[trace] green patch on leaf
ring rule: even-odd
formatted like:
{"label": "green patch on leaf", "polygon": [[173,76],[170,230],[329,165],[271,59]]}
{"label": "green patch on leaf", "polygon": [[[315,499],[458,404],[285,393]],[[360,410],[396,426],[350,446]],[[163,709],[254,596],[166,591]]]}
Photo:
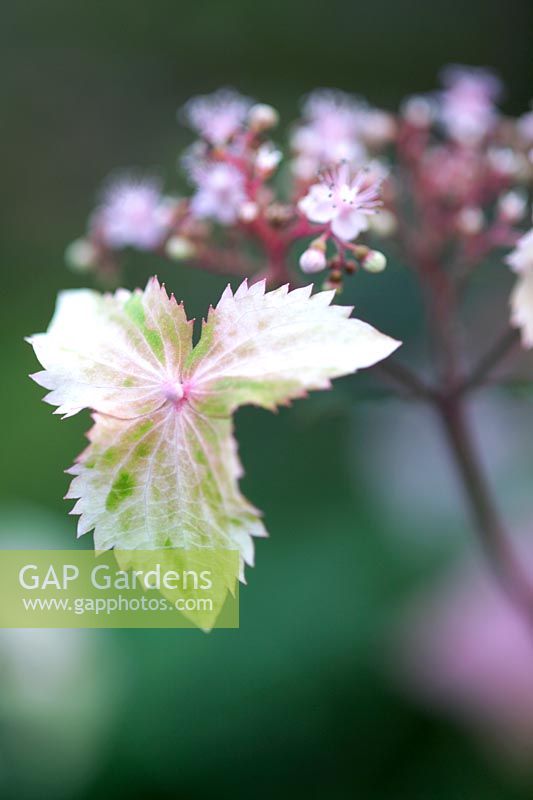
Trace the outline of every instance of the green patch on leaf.
{"label": "green patch on leaf", "polygon": [[164,344],[158,332],[147,326],[142,296],[138,295],[132,295],[124,306],[124,309],[129,318],[138,326],[151,349],[158,361],[164,362],[165,356]]}
{"label": "green patch on leaf", "polygon": [[126,499],[131,496],[134,490],[135,483],[132,475],[126,471],[122,470],[113,484],[106,501],[106,509],[109,511],[114,511]]}

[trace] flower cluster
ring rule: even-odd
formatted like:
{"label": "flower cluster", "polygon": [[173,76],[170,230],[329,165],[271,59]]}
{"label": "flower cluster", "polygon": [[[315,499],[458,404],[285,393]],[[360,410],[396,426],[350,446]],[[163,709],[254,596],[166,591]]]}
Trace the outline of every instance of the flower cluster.
{"label": "flower cluster", "polygon": [[[449,66],[442,72],[442,90],[406,98],[397,114],[372,107],[361,98],[333,90],[316,90],[304,100],[301,119],[291,126],[286,157],[270,137],[279,120],[276,109],[226,88],[188,101],[178,116],[198,136],[179,161],[193,190],[186,197],[165,196],[159,183],[149,178],[123,178],[109,186],[90,220],[87,236],[69,246],[68,259],[74,267],[106,274],[117,272],[119,251],[126,247],[154,251],[173,260],[185,260],[205,268],[246,276],[265,277],[272,287],[288,281],[297,284],[296,261],[305,274],[322,273],[324,286],[340,290],[346,277],[361,268],[379,273],[387,263],[382,250],[392,249],[421,272],[430,273],[436,263],[456,279],[464,280],[491,254],[517,248],[507,261],[519,275],[513,298],[512,323],[522,329],[524,345],[533,346],[533,265],[531,236],[524,238],[533,173],[533,111],[515,120],[504,116],[496,104],[503,92],[499,79],[486,69]],[[260,251],[263,257],[254,262],[245,253]]]}
{"label": "flower cluster", "polygon": [[[309,96],[304,104],[302,120],[293,128],[290,139],[291,157],[284,166],[282,152],[269,137],[278,120],[278,113],[272,106],[255,102],[228,88],[188,101],[178,116],[198,135],[179,161],[192,189],[189,197],[164,196],[161,184],[150,178],[129,177],[110,184],[90,219],[87,235],[69,245],[67,256],[70,265],[80,270],[93,270],[108,277],[117,272],[119,252],[128,247],[152,251],[175,260],[188,260],[213,270],[249,275],[259,271],[271,285],[298,281],[291,265],[296,253],[303,273],[330,271],[325,283],[339,288],[344,270],[352,273],[359,265],[376,272],[385,266],[385,257],[355,240],[369,228],[371,219],[381,207],[381,184],[389,172],[385,163],[372,157],[372,150],[389,144],[395,136],[394,116],[368,107],[360,101],[340,92],[320,90]],[[260,267],[243,259],[245,240],[257,243],[265,258]],[[274,180],[280,172],[282,180]]]}

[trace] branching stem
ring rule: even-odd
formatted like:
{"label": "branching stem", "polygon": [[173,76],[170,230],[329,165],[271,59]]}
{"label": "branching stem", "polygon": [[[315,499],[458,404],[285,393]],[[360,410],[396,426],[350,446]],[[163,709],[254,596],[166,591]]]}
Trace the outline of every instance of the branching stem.
{"label": "branching stem", "polygon": [[431,400],[435,399],[435,392],[432,387],[427,384],[414,372],[407,367],[392,359],[389,359],[378,363],[374,369],[387,380],[392,382],[395,386],[400,387],[405,391],[408,396],[423,400]]}
{"label": "branching stem", "polygon": [[465,394],[481,386],[489,379],[492,372],[504,359],[508,355],[515,351],[519,344],[520,338],[518,330],[514,329],[508,329],[496,343],[480,361],[472,371],[468,378],[463,381],[458,390],[460,394]]}
{"label": "branching stem", "polygon": [[482,466],[478,457],[466,416],[462,398],[457,396],[441,400],[436,406],[459,476],[464,487],[466,497],[479,538],[491,564],[504,589],[522,613],[526,615],[529,622],[533,625],[533,587],[520,562],[500,516]]}
{"label": "branching stem", "polygon": [[533,586],[515,550],[502,519],[478,454],[466,413],[465,404],[466,397],[489,380],[493,372],[509,354],[514,352],[520,340],[519,334],[515,329],[508,330],[478,363],[466,378],[461,377],[454,333],[454,315],[457,293],[441,265],[430,260],[421,259],[416,269],[420,277],[436,350],[435,355],[441,358],[438,385],[434,389],[407,368],[389,360],[380,365],[380,372],[417,398],[429,402],[437,413],[467,499],[478,536],[503,589],[533,629]]}

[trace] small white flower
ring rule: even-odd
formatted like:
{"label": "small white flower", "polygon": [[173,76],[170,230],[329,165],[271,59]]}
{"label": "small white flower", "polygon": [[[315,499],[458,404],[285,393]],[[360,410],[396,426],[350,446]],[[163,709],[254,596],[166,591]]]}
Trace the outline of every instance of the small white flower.
{"label": "small white flower", "polygon": [[336,169],[324,174],[320,182],[311,186],[308,193],[299,203],[299,208],[311,222],[330,225],[330,229],[333,234],[344,241],[351,241],[368,228],[368,216],[374,214],[381,204],[379,191],[381,182],[371,180],[369,184],[367,172],[361,170],[353,177],[348,164],[343,164]]}

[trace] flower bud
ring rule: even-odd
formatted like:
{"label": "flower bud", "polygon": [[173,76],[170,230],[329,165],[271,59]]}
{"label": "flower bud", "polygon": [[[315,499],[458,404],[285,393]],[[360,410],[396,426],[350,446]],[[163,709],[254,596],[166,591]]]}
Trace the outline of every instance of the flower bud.
{"label": "flower bud", "polygon": [[527,207],[527,197],[523,192],[515,191],[509,191],[500,197],[498,203],[499,214],[502,219],[511,224],[517,223],[524,217]]}
{"label": "flower bud", "polygon": [[428,127],[432,124],[435,114],[434,104],[426,97],[417,95],[407,98],[402,107],[403,118],[414,127],[423,129]]}
{"label": "flower bud", "polygon": [[250,110],[248,116],[248,122],[251,129],[256,132],[261,132],[275,127],[279,121],[279,115],[276,109],[270,105],[261,103],[253,106]]}
{"label": "flower bud", "polygon": [[314,246],[310,246],[301,256],[299,262],[302,271],[308,274],[316,273],[323,271],[326,267],[327,262],[324,250]]}
{"label": "flower bud", "polygon": [[368,246],[355,243],[349,244],[349,248],[353,253],[355,257],[358,261],[362,261],[370,253],[370,249]]}
{"label": "flower bud", "polygon": [[519,176],[521,165],[520,154],[516,152],[510,147],[494,147],[489,149],[487,154],[489,163],[492,169],[498,174],[508,178],[515,178]]}
{"label": "flower bud", "polygon": [[239,218],[242,222],[247,223],[251,223],[257,218],[259,211],[258,205],[252,201],[247,201],[242,204],[239,210]]}
{"label": "flower bud", "polygon": [[256,169],[259,175],[265,178],[269,177],[273,173],[280,163],[283,154],[278,150],[275,149],[273,145],[269,143],[264,143],[258,150],[256,155],[255,164]]}
{"label": "flower bud", "polygon": [[182,236],[173,236],[167,241],[165,249],[167,256],[172,259],[177,261],[186,260],[194,257],[196,253],[196,247],[190,240]]}
{"label": "flower bud", "polygon": [[467,236],[476,235],[482,230],[484,222],[484,218],[482,210],[477,207],[464,207],[459,213],[457,219],[457,227],[460,233]]}
{"label": "flower bud", "polygon": [[375,250],[369,250],[365,257],[361,260],[361,266],[367,271],[371,273],[381,273],[386,267],[387,261],[385,256],[382,252]]}
{"label": "flower bud", "polygon": [[75,240],[67,246],[65,253],[65,259],[67,264],[73,271],[83,273],[88,271],[95,266],[97,259],[97,251],[93,244],[88,239],[80,238]]}

